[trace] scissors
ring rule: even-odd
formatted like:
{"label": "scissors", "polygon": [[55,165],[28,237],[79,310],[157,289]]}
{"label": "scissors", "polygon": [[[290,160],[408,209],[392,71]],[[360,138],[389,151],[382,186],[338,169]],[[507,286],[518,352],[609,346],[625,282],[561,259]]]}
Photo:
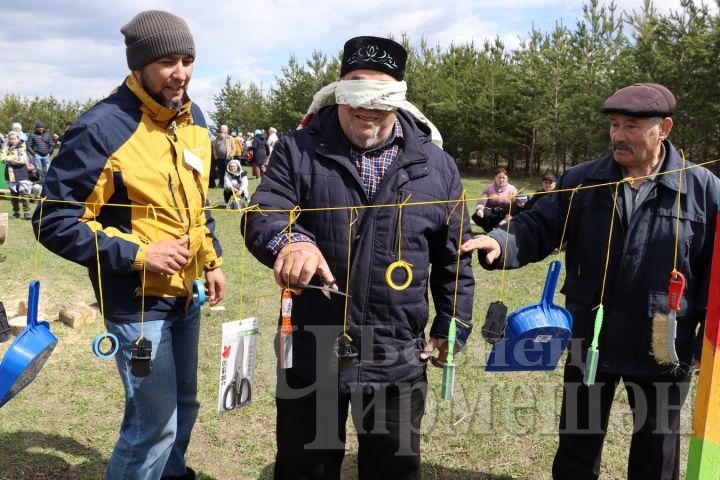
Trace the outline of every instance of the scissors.
{"label": "scissors", "polygon": [[233,379],[226,389],[224,395],[223,402],[224,410],[229,411],[246,405],[251,402],[252,392],[252,388],[248,378],[244,377],[241,378],[241,373],[242,369],[238,368],[235,373]]}
{"label": "scissors", "polygon": [[[232,380],[227,386],[223,396],[223,408],[227,411],[249,404],[252,398],[252,386],[247,376],[247,364],[244,353],[241,357],[240,365],[237,367]],[[245,347],[245,340],[243,337],[243,347]]]}
{"label": "scissors", "polygon": [[336,280],[332,279],[334,280],[327,282],[323,280],[323,286],[308,284],[290,284],[289,289],[297,291],[307,289],[311,289],[320,290],[326,298],[330,299],[332,294],[348,297],[350,296],[346,293],[338,290],[332,289],[330,287],[337,284]]}

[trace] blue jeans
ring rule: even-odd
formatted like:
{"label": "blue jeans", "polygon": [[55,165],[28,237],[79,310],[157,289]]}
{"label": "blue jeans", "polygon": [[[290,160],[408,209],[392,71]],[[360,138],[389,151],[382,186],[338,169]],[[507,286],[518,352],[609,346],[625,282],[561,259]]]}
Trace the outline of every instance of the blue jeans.
{"label": "blue jeans", "polygon": [[105,480],[156,480],[164,476],[181,476],[187,472],[184,457],[198,412],[197,389],[198,346],[200,315],[199,307],[192,305],[187,312],[171,313],[165,320],[149,321],[144,322],[144,337],[152,342],[152,369],[148,376],[139,378],[132,375],[130,369],[130,348],[140,334],[141,323],[106,322],[108,331],[116,335],[121,345],[115,359],[125,390],[125,410],[119,437],[108,465]]}
{"label": "blue jeans", "polygon": [[36,166],[42,168],[43,174],[42,178],[44,179],[48,171],[50,162],[50,156],[48,155],[43,156],[39,155],[35,155],[35,162]]}

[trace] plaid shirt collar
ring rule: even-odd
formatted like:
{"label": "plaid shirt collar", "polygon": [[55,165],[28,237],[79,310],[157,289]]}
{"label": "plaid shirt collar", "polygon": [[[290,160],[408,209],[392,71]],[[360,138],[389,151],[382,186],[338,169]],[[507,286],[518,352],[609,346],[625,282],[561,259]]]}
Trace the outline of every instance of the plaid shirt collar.
{"label": "plaid shirt collar", "polygon": [[398,119],[396,118],[392,131],[385,143],[380,146],[373,149],[363,151],[351,145],[350,152],[350,159],[356,166],[366,194],[369,200],[372,201],[378,191],[385,173],[390,166],[397,157],[400,146],[404,138],[402,128]]}

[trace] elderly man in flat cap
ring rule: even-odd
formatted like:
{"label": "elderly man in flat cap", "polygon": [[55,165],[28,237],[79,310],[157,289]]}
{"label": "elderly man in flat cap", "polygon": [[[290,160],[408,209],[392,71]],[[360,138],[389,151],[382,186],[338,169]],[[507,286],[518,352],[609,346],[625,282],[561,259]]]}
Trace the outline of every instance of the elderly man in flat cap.
{"label": "elderly man in flat cap", "polygon": [[[567,171],[558,181],[559,193],[542,196],[533,209],[514,219],[508,231],[498,229],[463,244],[463,251],[478,249],[481,263],[485,268],[517,268],[543,259],[559,245],[568,210],[565,293],[567,306],[573,317],[573,337],[579,343],[572,347],[565,368],[559,444],[553,467],[553,479],[594,479],[599,477],[602,448],[614,395],[621,380],[624,384],[633,413],[634,427],[629,457],[628,479],[677,479],[679,474],[679,440],[680,410],[688,391],[690,371],[697,363],[706,305],[720,181],[709,171],[684,161],[668,139],[677,105],[674,96],[666,87],[653,83],[639,83],[618,90],[604,102],[600,110],[609,116],[612,151],[608,156],[581,164]],[[676,332],[653,323],[653,317],[668,315],[669,278],[680,279],[676,272],[683,274],[687,284],[677,316]],[[602,302],[605,317],[600,330],[595,383],[583,379],[586,349],[592,339],[597,306]],[[571,190],[581,185],[574,196],[570,205]],[[652,340],[654,327],[657,340]]]}
{"label": "elderly man in flat cap", "polygon": [[[439,349],[438,366],[446,359],[448,333],[456,332],[455,350],[463,347],[470,332],[474,281],[469,256],[457,257],[460,244],[470,237],[470,221],[464,204],[456,205],[463,192],[455,161],[440,148],[442,138],[429,121],[405,97],[406,85],[403,80],[407,53],[401,45],[383,37],[356,37],[345,43],[339,80],[318,91],[301,128],[280,139],[275,145],[266,175],[250,202],[269,212],[248,214],[246,245],[259,260],[273,270],[277,286],[326,285],[330,294],[308,288],[292,298],[293,351],[287,351],[287,339],[283,337],[277,392],[277,449],[275,479],[338,479],[345,449],[345,424],[350,403],[359,443],[358,468],[361,479],[420,479],[419,435],[427,388],[425,367],[434,349]],[[428,340],[424,334],[429,315],[428,290],[432,292],[435,309]],[[297,206],[301,211],[290,227],[290,212]],[[348,298],[332,292],[347,292]]]}
{"label": "elderly man in flat cap", "polygon": [[125,37],[127,63],[131,72],[118,89],[79,118],[65,133],[61,149],[51,165],[45,185],[47,199],[32,219],[36,230],[41,229],[40,241],[50,250],[87,268],[107,326],[109,341],[101,337],[95,352],[100,356],[114,357],[125,388],[126,406],[120,434],[106,471],[106,479],[194,479],[194,472],[186,466],[184,456],[197,414],[197,370],[200,308],[191,301],[196,272],[204,272],[211,305],[222,300],[225,286],[220,247],[214,235],[214,221],[204,209],[210,170],[211,147],[202,111],[186,96],[196,54],[193,38],[184,19],[163,11],[146,11],[139,13],[120,30]]}

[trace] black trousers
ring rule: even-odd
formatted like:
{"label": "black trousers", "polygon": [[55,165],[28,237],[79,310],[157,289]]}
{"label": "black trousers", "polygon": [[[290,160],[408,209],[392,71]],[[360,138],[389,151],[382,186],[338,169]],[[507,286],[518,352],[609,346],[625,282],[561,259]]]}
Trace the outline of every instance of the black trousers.
{"label": "black trousers", "polygon": [[224,176],[227,165],[229,161],[228,159],[221,159],[217,158],[215,165],[217,181],[218,181],[217,188],[224,188]]}
{"label": "black trousers", "polygon": [[[279,388],[276,398],[277,418],[276,436],[277,448],[274,478],[284,480],[322,480],[339,479],[345,450],[346,433],[345,428],[349,406],[352,413],[352,420],[358,435],[358,478],[377,480],[385,479],[402,480],[420,479],[420,423],[424,413],[427,388],[427,381],[423,378],[411,384],[377,384],[358,386],[348,393],[310,388],[309,393],[293,398],[285,398],[293,395],[283,395]],[[303,383],[297,379],[288,378],[288,382],[297,394]]]}
{"label": "black trousers", "polygon": [[616,388],[622,379],[626,390],[633,417],[633,430],[627,470],[627,480],[677,480],[679,476],[680,442],[680,411],[689,390],[690,375],[677,379],[658,380],[652,377],[617,375],[598,372],[595,385],[588,387],[582,383],[583,376],[581,370],[575,366],[566,365],[564,375],[564,387],[560,423],[559,445],[553,464],[553,480],[574,480],[595,479],[599,478],[602,449]]}

